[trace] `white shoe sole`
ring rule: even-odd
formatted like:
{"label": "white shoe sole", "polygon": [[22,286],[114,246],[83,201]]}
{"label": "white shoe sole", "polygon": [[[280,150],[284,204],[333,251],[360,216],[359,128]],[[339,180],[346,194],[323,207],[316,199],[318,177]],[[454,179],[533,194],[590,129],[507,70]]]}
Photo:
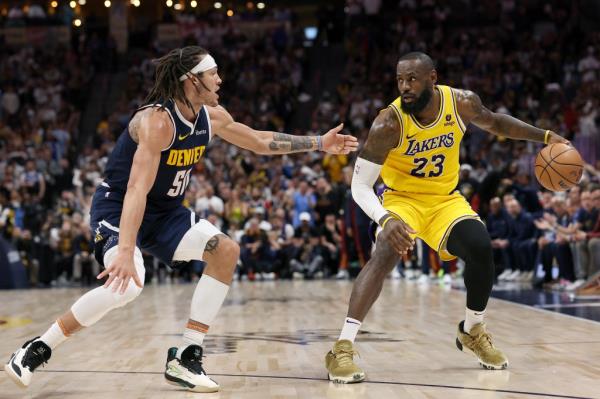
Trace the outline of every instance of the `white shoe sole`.
{"label": "white shoe sole", "polygon": [[328,379],[333,382],[336,383],[344,384],[359,383],[365,380],[365,373],[359,374],[354,374],[353,376],[349,377],[335,377],[330,374],[332,373],[328,373]]}
{"label": "white shoe sole", "polygon": [[459,350],[464,353],[470,354],[477,358],[477,359],[479,363],[484,369],[491,370],[503,370],[507,368],[509,364],[508,359],[504,364],[500,365],[495,365],[489,364],[483,361],[471,350],[462,344],[458,338],[457,336],[456,341],[456,345]]}
{"label": "white shoe sole", "polygon": [[188,390],[189,391],[200,393],[211,393],[218,392],[220,387],[212,388],[201,386],[194,386],[193,388],[186,385],[178,382],[165,379],[166,382],[171,385]]}
{"label": "white shoe sole", "polygon": [[[24,389],[28,387],[29,386],[25,385],[19,377],[14,371],[11,366],[10,361],[8,361],[10,362],[4,365],[4,369],[9,378],[18,386]],[[11,356],[11,360],[12,362],[12,358]]]}

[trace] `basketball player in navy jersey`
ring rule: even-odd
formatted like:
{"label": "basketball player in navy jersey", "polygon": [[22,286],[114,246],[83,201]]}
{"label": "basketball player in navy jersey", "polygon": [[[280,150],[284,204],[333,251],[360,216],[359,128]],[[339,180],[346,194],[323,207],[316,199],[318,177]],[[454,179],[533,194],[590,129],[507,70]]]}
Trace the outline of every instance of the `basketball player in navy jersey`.
{"label": "basketball player in navy jersey", "polygon": [[201,159],[212,136],[216,135],[233,144],[260,154],[281,154],[319,150],[337,154],[346,154],[357,149],[358,143],[354,137],[339,134],[342,124],[320,136],[298,136],[266,131],[258,131],[235,121],[225,109],[218,105],[220,81],[215,60],[203,49],[195,45],[175,50],[157,60],[156,82],[144,105],[134,113],[126,129],[119,138],[106,166],[104,182],[97,187],[91,210],[91,226],[95,234],[95,256],[105,269],[97,278],[108,277],[103,287],[96,288],[81,297],[41,336],[28,341],[12,355],[5,369],[10,378],[23,388],[29,385],[35,368],[48,361],[54,349],[77,331],[94,324],[110,311],[125,305],[137,297],[143,289],[145,272],[141,248],[170,265],[197,259],[205,261],[206,267],[193,295],[190,314],[180,346],[168,350],[165,378],[168,382],[198,392],[215,392],[220,386],[207,376],[202,366],[203,340],[228,291],[239,254],[239,246],[206,220],[202,220],[181,204],[193,168]]}

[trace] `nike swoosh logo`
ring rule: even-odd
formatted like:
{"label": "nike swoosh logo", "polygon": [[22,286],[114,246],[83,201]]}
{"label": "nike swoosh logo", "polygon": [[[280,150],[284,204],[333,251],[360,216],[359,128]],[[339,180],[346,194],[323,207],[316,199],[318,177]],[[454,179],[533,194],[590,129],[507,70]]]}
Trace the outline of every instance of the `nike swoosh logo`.
{"label": "nike swoosh logo", "polygon": [[358,325],[361,323],[357,323],[352,321],[346,321],[346,323],[354,324]]}
{"label": "nike swoosh logo", "polygon": [[407,135],[407,139],[410,139],[416,136],[418,134],[416,133],[412,135]]}
{"label": "nike swoosh logo", "polygon": [[190,131],[188,134],[184,135],[179,135],[178,137],[180,141],[186,139],[191,133]]}

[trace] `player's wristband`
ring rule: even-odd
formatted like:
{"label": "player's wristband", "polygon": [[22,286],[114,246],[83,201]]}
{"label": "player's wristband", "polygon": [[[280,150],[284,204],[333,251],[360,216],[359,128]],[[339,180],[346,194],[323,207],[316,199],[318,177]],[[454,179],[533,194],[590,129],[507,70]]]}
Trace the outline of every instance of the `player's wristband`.
{"label": "player's wristband", "polygon": [[548,139],[550,131],[551,130],[546,130],[545,133],[544,140],[544,144],[547,145],[548,143]]}
{"label": "player's wristband", "polygon": [[387,215],[389,216],[381,223],[381,228],[384,229],[386,224],[392,219],[395,218],[391,215]]}
{"label": "player's wristband", "polygon": [[320,136],[316,136],[317,142],[317,150],[321,151],[323,149],[322,140],[322,136],[318,135]]}

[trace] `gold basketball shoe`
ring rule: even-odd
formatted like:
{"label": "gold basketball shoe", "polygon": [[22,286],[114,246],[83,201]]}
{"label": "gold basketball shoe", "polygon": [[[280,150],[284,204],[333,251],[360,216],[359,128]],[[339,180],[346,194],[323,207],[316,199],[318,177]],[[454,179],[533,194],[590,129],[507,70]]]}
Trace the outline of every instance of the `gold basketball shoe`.
{"label": "gold basketball shoe", "polygon": [[492,370],[496,370],[507,369],[509,362],[505,355],[493,345],[491,335],[487,332],[484,323],[479,323],[473,326],[468,333],[464,332],[464,321],[460,321],[457,332],[456,345],[458,349],[466,353],[471,353],[475,355],[482,366],[487,369]]}
{"label": "gold basketball shoe", "polygon": [[365,372],[355,364],[353,360],[353,356],[359,353],[354,350],[352,342],[348,340],[338,340],[334,345],[332,350],[328,352],[325,358],[325,364],[328,371],[328,379],[336,383],[355,383],[362,382],[365,378]]}

